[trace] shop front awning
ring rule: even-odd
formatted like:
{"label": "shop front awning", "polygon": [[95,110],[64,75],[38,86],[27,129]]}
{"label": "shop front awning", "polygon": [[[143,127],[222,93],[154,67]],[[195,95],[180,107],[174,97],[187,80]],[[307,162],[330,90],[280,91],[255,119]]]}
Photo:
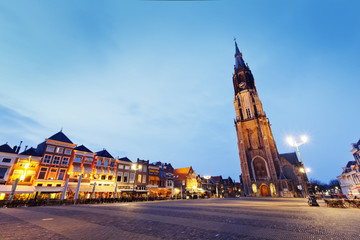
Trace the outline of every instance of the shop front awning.
{"label": "shop front awning", "polygon": [[[80,185],[79,192],[92,192],[93,190],[93,186],[87,185]],[[67,191],[70,191],[74,192],[76,191],[77,185],[69,185],[67,189]]]}
{"label": "shop front awning", "polygon": [[35,186],[35,188],[36,192],[49,193],[55,193],[62,192],[64,188],[65,187],[47,187],[39,186]]}
{"label": "shop front awning", "polygon": [[[15,194],[30,194],[35,192],[35,190],[33,186],[25,186],[19,185],[16,187]],[[12,187],[12,185],[0,185],[0,193],[11,193]]]}
{"label": "shop front awning", "polygon": [[96,186],[95,188],[95,192],[115,192],[115,186]]}

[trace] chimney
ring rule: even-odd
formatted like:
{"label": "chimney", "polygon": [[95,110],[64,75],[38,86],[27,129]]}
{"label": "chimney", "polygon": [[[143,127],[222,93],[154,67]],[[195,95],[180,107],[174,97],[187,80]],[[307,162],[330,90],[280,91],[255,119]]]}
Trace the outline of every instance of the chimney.
{"label": "chimney", "polygon": [[28,147],[28,145],[26,145],[24,151],[26,151]]}

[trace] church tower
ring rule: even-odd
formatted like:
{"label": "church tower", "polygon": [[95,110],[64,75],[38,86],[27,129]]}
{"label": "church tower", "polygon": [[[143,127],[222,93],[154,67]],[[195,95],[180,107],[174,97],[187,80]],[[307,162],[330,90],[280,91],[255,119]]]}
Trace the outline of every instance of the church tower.
{"label": "church tower", "polygon": [[237,136],[240,161],[244,193],[251,196],[281,196],[282,186],[281,181],[284,180],[280,164],[279,156],[269,122],[264,111],[260,100],[258,94],[252,73],[249,67],[242,58],[242,54],[239,50],[235,41],[235,62],[233,78],[233,82],[235,94],[234,101],[236,115],[235,124]]}

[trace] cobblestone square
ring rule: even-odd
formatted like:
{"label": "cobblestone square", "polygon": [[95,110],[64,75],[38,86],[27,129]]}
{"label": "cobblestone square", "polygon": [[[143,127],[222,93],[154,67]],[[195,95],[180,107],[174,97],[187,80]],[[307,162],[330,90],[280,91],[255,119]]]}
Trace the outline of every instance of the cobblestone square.
{"label": "cobblestone square", "polygon": [[360,239],[360,231],[352,223],[358,221],[360,210],[352,208],[343,209],[335,208],[329,208],[320,200],[320,207],[309,207],[305,199],[255,198],[238,198],[236,199],[211,199],[144,202],[109,204],[62,206],[17,208],[0,209],[0,232],[1,239]]}

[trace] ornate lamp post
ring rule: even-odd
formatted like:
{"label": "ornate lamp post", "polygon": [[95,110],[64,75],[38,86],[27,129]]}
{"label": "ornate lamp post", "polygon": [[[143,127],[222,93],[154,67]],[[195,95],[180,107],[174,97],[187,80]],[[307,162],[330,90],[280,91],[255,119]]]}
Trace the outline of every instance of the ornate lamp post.
{"label": "ornate lamp post", "polygon": [[299,147],[300,146],[304,144],[308,141],[308,137],[304,135],[300,137],[301,141],[302,142],[298,142],[292,137],[291,136],[287,137],[287,141],[290,146],[295,147],[296,147],[297,151],[302,167],[301,169],[300,167],[300,172],[304,174],[305,175],[304,179],[305,177],[306,188],[304,189],[305,195],[304,197],[308,195],[308,183],[309,185],[308,179],[306,173],[306,172],[310,172],[310,169],[305,169],[302,159],[300,154]]}

